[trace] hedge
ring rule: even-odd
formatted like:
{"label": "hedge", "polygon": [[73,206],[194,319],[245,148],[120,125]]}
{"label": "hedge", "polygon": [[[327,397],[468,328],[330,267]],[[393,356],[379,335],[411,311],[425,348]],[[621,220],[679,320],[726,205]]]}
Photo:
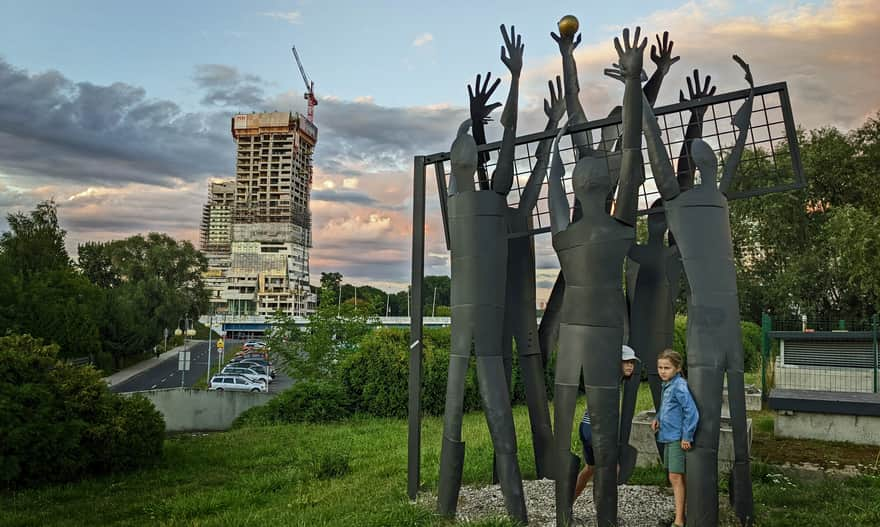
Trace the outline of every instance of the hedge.
{"label": "hedge", "polygon": [[144,397],[113,395],[96,370],[90,367],[72,366],[57,360],[58,346],[44,346],[40,340],[27,335],[0,337],[0,485],[7,487],[28,486],[51,482],[71,481],[86,475],[123,471],[154,463],[162,456],[165,424],[161,415]]}

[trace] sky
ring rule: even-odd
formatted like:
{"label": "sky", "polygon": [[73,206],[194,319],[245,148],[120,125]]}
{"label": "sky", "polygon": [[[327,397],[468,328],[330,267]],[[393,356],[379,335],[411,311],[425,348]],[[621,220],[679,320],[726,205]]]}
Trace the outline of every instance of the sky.
{"label": "sky", "polygon": [[[548,80],[561,72],[559,51],[549,34],[563,14],[577,15],[583,40],[576,51],[583,104],[589,117],[603,115],[621,100],[621,87],[601,74],[615,57],[612,41],[622,28],[640,25],[650,37],[667,29],[682,60],[675,64],[660,93],[658,105],[673,103],[693,67],[712,74],[719,92],[743,89],[742,73],[729,57],[736,52],[749,62],[757,84],[787,81],[796,122],[804,128],[856,128],[880,109],[880,0],[777,1],[677,0],[594,2],[482,2],[233,0],[156,2],[0,0],[0,230],[5,230],[7,213],[31,210],[40,200],[55,199],[71,256],[84,241],[117,239],[154,231],[197,242],[200,215],[211,180],[233,178],[234,143],[229,133],[231,116],[239,112],[285,110],[305,113],[304,84],[289,48],[295,44],[319,99],[315,120],[320,133],[314,159],[312,281],[317,284],[321,272],[342,272],[346,282],[398,291],[410,281],[413,156],[446,151],[467,111],[467,84],[487,70],[504,79],[493,100],[503,103],[510,80],[500,59],[500,24],[513,25],[523,37],[525,56],[520,91],[519,134],[543,130],[542,104]],[[426,274],[449,274],[435,186],[428,177]],[[538,301],[545,299],[559,266],[547,239],[538,240]],[[499,109],[488,131],[490,141],[500,136]],[[646,52],[646,71],[654,71]]]}

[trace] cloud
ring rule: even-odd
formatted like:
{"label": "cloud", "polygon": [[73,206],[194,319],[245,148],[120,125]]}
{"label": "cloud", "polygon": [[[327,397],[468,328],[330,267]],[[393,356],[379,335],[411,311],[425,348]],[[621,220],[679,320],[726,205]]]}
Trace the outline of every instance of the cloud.
{"label": "cloud", "polygon": [[241,111],[247,111],[261,106],[264,100],[263,86],[264,82],[259,76],[243,74],[231,66],[216,64],[204,64],[195,66],[195,73],[193,79],[198,87],[206,91],[201,101],[203,105],[227,107]]}
{"label": "cloud", "polygon": [[425,32],[421,34],[416,37],[412,44],[415,47],[420,47],[434,40],[433,34]]}
{"label": "cloud", "polygon": [[301,13],[297,11],[289,11],[287,12],[264,12],[260,13],[260,15],[277,19],[287,22],[287,23],[296,25],[301,23]]}

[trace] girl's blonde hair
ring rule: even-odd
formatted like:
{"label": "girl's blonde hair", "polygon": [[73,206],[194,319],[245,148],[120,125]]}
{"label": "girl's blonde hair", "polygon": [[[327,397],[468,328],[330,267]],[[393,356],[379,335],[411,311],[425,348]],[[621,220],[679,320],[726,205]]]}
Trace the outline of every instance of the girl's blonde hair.
{"label": "girl's blonde hair", "polygon": [[658,361],[664,359],[668,360],[676,369],[680,370],[682,367],[683,360],[681,355],[677,352],[672,349],[667,348],[662,351],[658,356]]}

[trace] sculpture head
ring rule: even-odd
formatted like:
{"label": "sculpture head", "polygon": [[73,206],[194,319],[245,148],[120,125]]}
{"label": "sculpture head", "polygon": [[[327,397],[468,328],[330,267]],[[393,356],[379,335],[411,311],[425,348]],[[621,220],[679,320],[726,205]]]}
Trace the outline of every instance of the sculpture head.
{"label": "sculpture head", "polygon": [[715,188],[717,185],[717,177],[718,163],[717,158],[713,150],[706,142],[701,139],[695,139],[691,145],[691,156],[701,177],[701,185],[710,184]]}
{"label": "sculpture head", "polygon": [[578,160],[572,176],[572,183],[575,195],[584,207],[584,211],[604,211],[605,201],[612,188],[612,183],[605,159],[597,156],[585,156]]}
{"label": "sculpture head", "polygon": [[663,205],[662,200],[658,199],[650,207],[647,221],[648,223],[648,228],[649,240],[658,240],[662,241],[662,237],[663,237],[668,228],[665,213],[659,210]]}
{"label": "sculpture head", "polygon": [[451,172],[452,180],[451,185],[454,185],[454,192],[461,192],[474,191],[474,173],[476,172],[478,161],[477,145],[473,137],[467,133],[472,123],[471,119],[467,119],[460,126],[455,139],[450,149]]}

